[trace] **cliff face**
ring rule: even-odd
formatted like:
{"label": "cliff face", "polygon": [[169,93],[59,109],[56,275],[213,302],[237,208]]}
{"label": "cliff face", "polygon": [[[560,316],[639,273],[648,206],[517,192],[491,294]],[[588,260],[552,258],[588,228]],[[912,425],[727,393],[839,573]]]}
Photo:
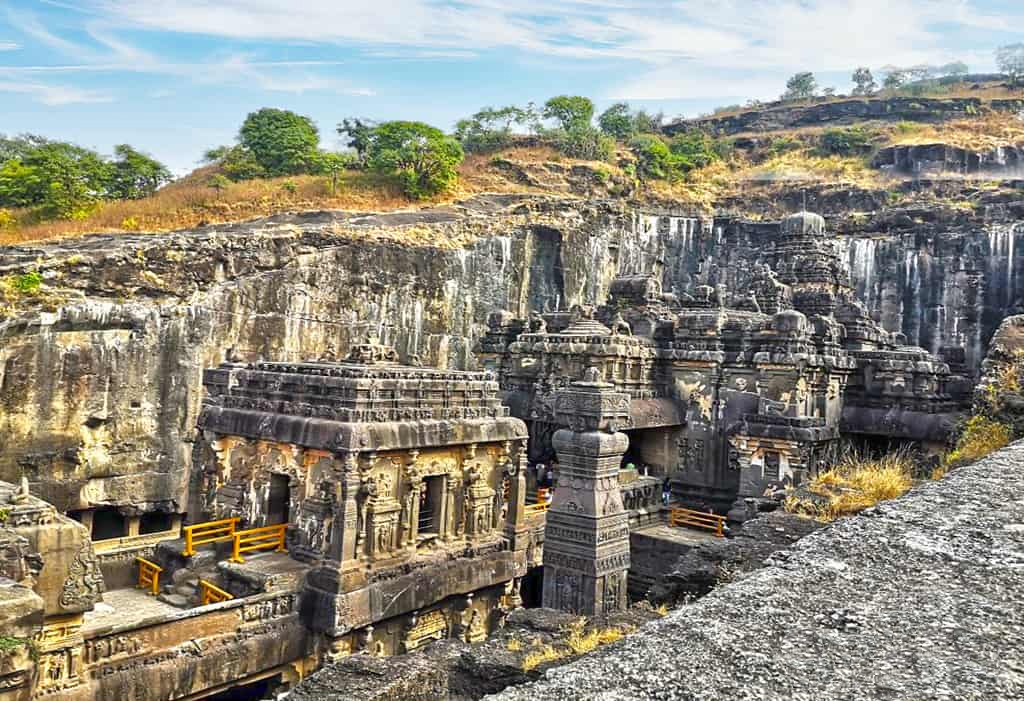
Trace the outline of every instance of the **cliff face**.
{"label": "cliff face", "polygon": [[[617,201],[508,195],[480,197],[449,207],[384,215],[309,213],[163,235],[88,237],[62,244],[0,250],[0,271],[8,275],[39,268],[51,293],[52,311],[35,308],[29,298],[24,309],[0,324],[0,428],[4,435],[0,479],[16,481],[25,470],[36,494],[67,510],[112,504],[130,516],[136,510],[184,511],[203,370],[224,360],[229,351],[243,359],[295,359],[344,356],[351,344],[372,335],[397,348],[402,360],[455,368],[473,366],[472,348],[492,310],[507,309],[517,314],[602,302],[615,274],[661,274],[666,292],[685,293],[702,284],[721,284],[742,299],[752,265],[770,253],[775,225],[695,216]],[[857,292],[886,326],[931,349],[963,343],[969,365],[976,369],[991,331],[1018,302],[1022,284],[1016,259],[1024,229],[1015,209],[1000,215],[925,222],[912,217],[836,221],[835,245],[846,253]]]}

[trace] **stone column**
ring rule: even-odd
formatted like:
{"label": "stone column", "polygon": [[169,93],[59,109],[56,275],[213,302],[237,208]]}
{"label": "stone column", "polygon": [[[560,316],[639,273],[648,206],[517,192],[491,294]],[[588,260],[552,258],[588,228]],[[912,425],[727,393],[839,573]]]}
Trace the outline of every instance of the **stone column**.
{"label": "stone column", "polygon": [[555,397],[556,419],[570,427],[556,432],[552,440],[560,463],[552,506],[547,513],[544,550],[543,606],[586,615],[597,615],[626,608],[627,573],[630,561],[628,515],[623,508],[617,470],[628,447],[628,437],[617,429],[630,426],[629,395],[615,391],[614,385],[600,381],[596,368],[588,368],[583,382],[576,382]]}

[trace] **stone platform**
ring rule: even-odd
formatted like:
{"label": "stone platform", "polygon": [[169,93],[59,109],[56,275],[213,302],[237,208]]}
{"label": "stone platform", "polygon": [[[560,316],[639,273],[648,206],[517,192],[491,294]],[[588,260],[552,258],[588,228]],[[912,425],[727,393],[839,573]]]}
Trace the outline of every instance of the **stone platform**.
{"label": "stone platform", "polygon": [[845,699],[1024,699],[1024,546],[1024,442],[1019,442],[979,462],[957,470],[941,481],[922,484],[903,497],[840,521],[801,540],[791,550],[774,554],[768,567],[721,588],[624,639],[574,663],[549,672],[545,680],[506,691],[490,698],[509,701],[543,698],[600,700],[641,699],[823,701]]}

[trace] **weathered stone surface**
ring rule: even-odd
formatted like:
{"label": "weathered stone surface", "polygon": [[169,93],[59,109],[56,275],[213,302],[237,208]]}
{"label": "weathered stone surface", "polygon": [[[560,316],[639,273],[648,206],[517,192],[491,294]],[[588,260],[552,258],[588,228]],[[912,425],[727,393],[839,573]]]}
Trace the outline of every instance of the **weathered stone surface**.
{"label": "weathered stone surface", "polygon": [[493,696],[503,701],[540,698],[579,699],[825,700],[852,699],[972,699],[1017,698],[1024,695],[1024,677],[1017,641],[1024,633],[1024,620],[1020,615],[1024,592],[1024,443],[1017,443],[981,461],[954,471],[942,481],[924,483],[903,497],[838,522],[801,540],[790,550],[775,554],[767,567],[685,606],[623,641],[559,669],[544,680]]}
{"label": "weathered stone surface", "polygon": [[670,135],[698,128],[722,134],[769,131],[824,124],[848,124],[869,120],[904,121],[940,121],[956,118],[965,118],[977,114],[986,107],[998,111],[1017,112],[1024,108],[1024,100],[1005,99],[985,100],[978,98],[947,98],[891,97],[886,98],[856,98],[818,102],[782,102],[760,108],[743,110],[736,114],[675,121],[665,126],[663,131]]}

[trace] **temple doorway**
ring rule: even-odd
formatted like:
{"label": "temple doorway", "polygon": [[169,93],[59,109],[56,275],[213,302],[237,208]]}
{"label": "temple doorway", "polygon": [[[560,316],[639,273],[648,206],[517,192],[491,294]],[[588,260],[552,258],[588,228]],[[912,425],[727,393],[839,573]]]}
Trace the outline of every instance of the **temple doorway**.
{"label": "temple doorway", "polygon": [[438,535],[441,518],[440,508],[444,494],[444,476],[437,475],[425,478],[420,497],[417,530],[419,536]]}
{"label": "temple doorway", "polygon": [[289,519],[290,493],[289,479],[287,475],[272,473],[270,481],[268,500],[267,525],[272,525],[288,523]]}

